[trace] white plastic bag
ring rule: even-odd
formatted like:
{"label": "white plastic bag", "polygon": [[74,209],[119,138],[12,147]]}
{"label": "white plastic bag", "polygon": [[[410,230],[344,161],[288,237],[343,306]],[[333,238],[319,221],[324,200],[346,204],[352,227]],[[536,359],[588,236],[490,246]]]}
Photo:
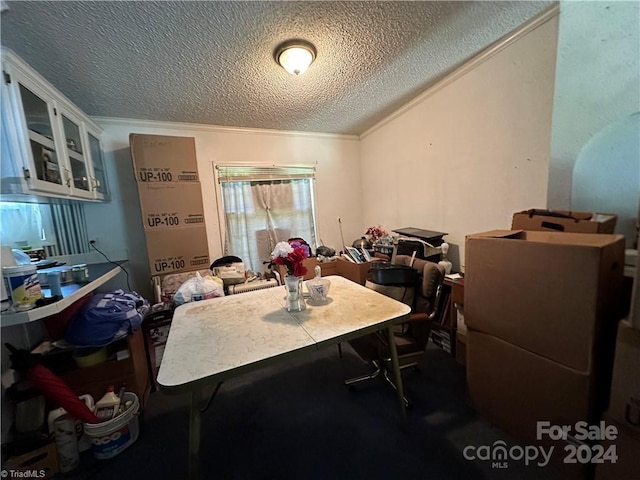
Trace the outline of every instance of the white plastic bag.
{"label": "white plastic bag", "polygon": [[198,271],[196,275],[186,280],[178,289],[173,298],[174,302],[179,305],[189,302],[219,297],[224,296],[224,288],[210,276],[202,277]]}

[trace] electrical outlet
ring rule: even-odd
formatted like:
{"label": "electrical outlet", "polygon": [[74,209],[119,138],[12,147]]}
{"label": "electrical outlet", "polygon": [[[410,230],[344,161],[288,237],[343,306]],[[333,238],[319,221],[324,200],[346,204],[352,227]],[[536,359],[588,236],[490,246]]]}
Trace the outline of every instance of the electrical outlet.
{"label": "electrical outlet", "polygon": [[97,239],[98,238],[89,240],[89,244],[94,246],[97,245],[98,241]]}

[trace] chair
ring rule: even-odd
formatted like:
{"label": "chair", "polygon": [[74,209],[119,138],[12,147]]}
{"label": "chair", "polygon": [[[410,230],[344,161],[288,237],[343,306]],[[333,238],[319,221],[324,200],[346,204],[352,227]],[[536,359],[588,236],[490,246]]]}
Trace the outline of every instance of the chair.
{"label": "chair", "polygon": [[[401,278],[392,279],[392,284],[384,285],[367,281],[366,286],[405,303],[411,306],[412,310],[407,321],[397,326],[394,338],[401,370],[411,367],[417,367],[418,359],[424,354],[430,334],[432,323],[439,318],[442,286],[444,278],[444,268],[436,263],[420,259],[414,259],[411,266],[417,275],[406,275],[407,281],[403,282]],[[387,331],[380,331],[349,341],[350,344],[362,359],[373,365],[375,370],[369,374],[346,380],[344,384],[351,386],[360,382],[382,376],[387,383],[397,389],[389,373],[392,369]],[[411,256],[397,255],[395,265],[409,266],[412,260]],[[410,406],[409,400],[405,397],[405,405]]]}

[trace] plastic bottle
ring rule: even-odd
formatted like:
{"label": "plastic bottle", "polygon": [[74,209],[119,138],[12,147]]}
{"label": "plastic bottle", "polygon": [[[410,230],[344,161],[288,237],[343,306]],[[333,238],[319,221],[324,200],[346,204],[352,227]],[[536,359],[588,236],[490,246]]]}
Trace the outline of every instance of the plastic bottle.
{"label": "plastic bottle", "polygon": [[120,400],[114,392],[114,386],[109,386],[104,396],[95,403],[95,415],[103,422],[110,420],[116,416],[120,402]]}
{"label": "plastic bottle", "polygon": [[199,301],[204,299],[205,297],[204,287],[204,283],[202,278],[199,272],[196,272],[196,285],[194,293],[192,295],[191,300],[194,301]]}
{"label": "plastic bottle", "polygon": [[[79,451],[82,452],[90,449],[91,445],[91,440],[88,436],[84,434],[84,430],[82,421],[78,419],[75,419],[75,425]],[[67,413],[64,408],[60,407],[49,412],[48,419],[48,431],[54,434],[54,421],[59,417]],[[88,394],[85,394],[79,397],[86,404],[89,409],[94,410],[94,400],[92,396]]]}
{"label": "plastic bottle", "polygon": [[68,472],[76,468],[79,464],[80,459],[75,426],[75,419],[66,413],[54,419],[53,423],[55,440],[57,445],[60,471],[64,473]]}

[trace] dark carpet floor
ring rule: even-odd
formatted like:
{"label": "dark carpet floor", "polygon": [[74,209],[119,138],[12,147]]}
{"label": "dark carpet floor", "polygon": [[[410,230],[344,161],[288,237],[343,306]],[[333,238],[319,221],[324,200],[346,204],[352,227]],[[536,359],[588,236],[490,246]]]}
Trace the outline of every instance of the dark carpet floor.
{"label": "dark carpet floor", "polygon": [[[368,372],[368,368],[348,345],[343,345],[343,358],[339,357],[336,347],[326,348],[294,361],[287,361],[225,382],[202,419],[201,468],[202,479],[275,480],[476,479],[558,479],[562,477],[551,467],[526,466],[520,462],[510,462],[507,469],[493,469],[488,461],[469,461],[462,456],[465,445],[491,445],[502,438],[508,445],[518,445],[515,441],[477,416],[466,399],[464,369],[445,352],[431,345],[421,363],[419,372],[408,370],[404,372],[406,393],[413,402],[406,424],[402,427],[396,393],[378,378],[352,391],[343,385],[342,380]],[[89,451],[82,454],[80,467],[74,471],[57,477],[70,480],[91,479],[182,479],[187,477],[187,459],[189,398],[185,395],[170,396],[159,392],[153,392],[140,419],[140,435],[138,441],[112,460],[95,460]]]}

